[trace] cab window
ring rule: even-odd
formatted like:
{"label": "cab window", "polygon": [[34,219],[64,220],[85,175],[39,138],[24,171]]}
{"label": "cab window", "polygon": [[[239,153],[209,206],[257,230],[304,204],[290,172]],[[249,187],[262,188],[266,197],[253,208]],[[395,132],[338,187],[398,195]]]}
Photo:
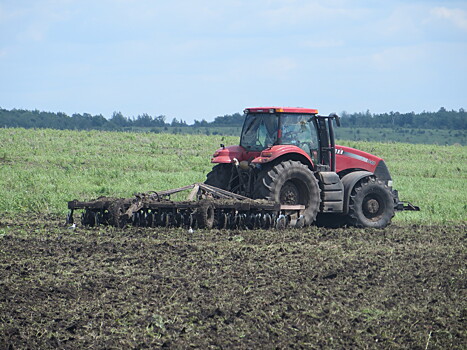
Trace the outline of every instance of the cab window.
{"label": "cab window", "polygon": [[280,142],[282,144],[298,146],[306,152],[316,161],[316,157],[318,148],[318,140],[312,117],[310,115],[290,114],[285,114],[281,116],[281,130],[282,134]]}
{"label": "cab window", "polygon": [[278,120],[277,115],[257,113],[258,114],[247,114],[245,120],[241,137],[240,145],[249,151],[260,151],[275,144],[277,141],[277,136]]}

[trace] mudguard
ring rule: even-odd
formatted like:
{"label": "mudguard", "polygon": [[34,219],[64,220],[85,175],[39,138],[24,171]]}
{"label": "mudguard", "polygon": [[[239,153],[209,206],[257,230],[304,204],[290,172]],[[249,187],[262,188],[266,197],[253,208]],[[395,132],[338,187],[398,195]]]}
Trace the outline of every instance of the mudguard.
{"label": "mudguard", "polygon": [[344,176],[341,180],[344,186],[344,202],[343,213],[346,214],[348,213],[348,209],[349,201],[352,190],[357,182],[362,179],[366,177],[373,176],[374,174],[370,172],[366,171],[356,171],[348,174]]}
{"label": "mudguard", "polygon": [[309,154],[302,149],[295,145],[276,145],[262,151],[258,157],[252,160],[252,163],[259,163],[259,164],[271,162],[285,155],[290,159],[300,159],[304,164],[309,165],[313,165],[313,162]]}

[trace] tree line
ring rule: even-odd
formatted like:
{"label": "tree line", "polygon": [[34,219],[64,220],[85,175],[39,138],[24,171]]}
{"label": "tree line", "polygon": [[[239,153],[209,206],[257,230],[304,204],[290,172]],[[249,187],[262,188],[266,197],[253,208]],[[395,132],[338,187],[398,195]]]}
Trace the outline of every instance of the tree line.
{"label": "tree line", "polygon": [[[458,111],[454,110],[449,111],[442,107],[436,112],[426,112],[416,113],[412,112],[408,113],[393,112],[377,114],[370,113],[370,111],[353,113],[343,112],[340,114],[342,127],[353,128],[403,128],[428,129],[463,130],[467,129],[467,113],[462,107]],[[241,126],[243,122],[243,116],[238,113],[235,114],[216,117],[214,121],[208,124],[216,126]]]}
{"label": "tree line", "polygon": [[342,127],[351,127],[396,128],[437,129],[446,129],[453,130],[460,129],[465,130],[467,127],[467,113],[462,107],[458,111],[454,110],[449,111],[442,107],[436,112],[428,112],[424,111],[420,113],[413,113],[415,112],[405,113],[393,112],[378,114],[371,114],[368,110],[364,113],[354,113],[350,114],[345,112],[342,113]]}
{"label": "tree line", "polygon": [[[244,116],[239,113],[229,114],[222,116],[218,116],[211,122],[204,120],[195,120],[190,126],[185,121],[174,118],[169,122],[165,115],[153,116],[143,114],[136,117],[127,117],[119,112],[114,112],[109,119],[101,115],[80,114],[76,113],[70,116],[61,112],[56,113],[33,110],[14,109],[10,110],[0,108],[0,127],[45,128],[57,129],[88,130],[94,129],[101,130],[132,130],[136,128],[164,128],[175,127],[180,128],[185,127],[202,128],[217,127],[240,127],[243,123]],[[442,107],[437,112],[405,113],[393,112],[378,114],[373,114],[368,111],[356,113],[342,112],[341,117],[341,123],[342,127],[359,128],[401,128],[467,130],[467,112],[463,109],[449,111]]]}

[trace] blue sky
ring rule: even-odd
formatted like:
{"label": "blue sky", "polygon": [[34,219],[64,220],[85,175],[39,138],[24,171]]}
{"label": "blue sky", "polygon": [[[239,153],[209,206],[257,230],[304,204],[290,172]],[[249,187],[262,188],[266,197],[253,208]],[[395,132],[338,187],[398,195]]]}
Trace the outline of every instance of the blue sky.
{"label": "blue sky", "polygon": [[240,112],[247,106],[296,106],[316,108],[322,113],[370,111],[376,113],[393,111],[408,112],[435,111],[442,107],[449,109],[467,108],[467,1],[436,1],[258,0],[254,1],[232,0],[217,1],[207,0],[112,0],[0,0],[0,107],[34,109],[56,112],[101,114],[109,118],[114,111],[120,111],[126,116],[136,116],[145,113],[182,119],[190,123],[195,119],[213,120],[215,116]]}

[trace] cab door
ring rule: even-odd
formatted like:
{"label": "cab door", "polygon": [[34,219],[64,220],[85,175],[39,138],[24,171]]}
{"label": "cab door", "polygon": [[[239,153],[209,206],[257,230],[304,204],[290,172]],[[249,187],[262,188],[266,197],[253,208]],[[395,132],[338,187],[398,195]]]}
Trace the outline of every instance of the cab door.
{"label": "cab door", "polygon": [[305,151],[310,157],[315,164],[317,164],[319,157],[319,146],[318,137],[313,119],[310,115],[294,114],[281,115],[281,137],[280,144],[290,145],[294,145]]}

